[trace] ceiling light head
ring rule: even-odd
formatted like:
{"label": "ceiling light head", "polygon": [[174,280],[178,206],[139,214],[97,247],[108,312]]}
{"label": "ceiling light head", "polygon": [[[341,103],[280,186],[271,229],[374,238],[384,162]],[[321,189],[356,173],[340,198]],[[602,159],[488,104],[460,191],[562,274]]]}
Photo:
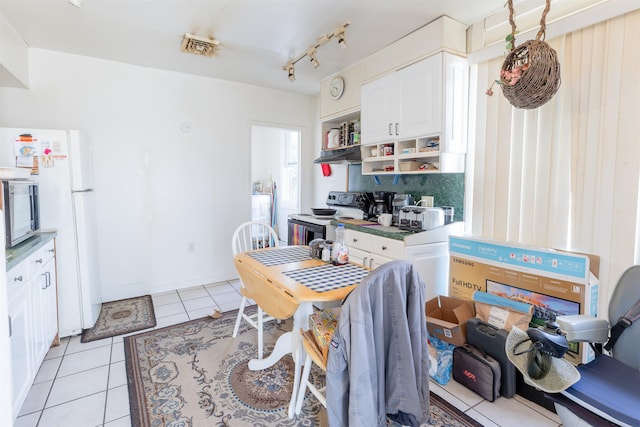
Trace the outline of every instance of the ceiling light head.
{"label": "ceiling light head", "polygon": [[343,49],[346,49],[347,47],[347,46],[344,33],[343,33],[338,36],[338,42],[339,46]]}
{"label": "ceiling light head", "polygon": [[311,65],[312,63],[313,68],[318,68],[319,66],[320,65],[318,60],[317,59],[317,52],[315,47],[312,47],[307,53],[307,55],[310,59]]}
{"label": "ceiling light head", "polygon": [[349,20],[339,27],[333,32],[332,37],[333,37],[337,38],[339,46],[344,49],[348,48],[347,47],[345,35],[346,29],[350,24]]}
{"label": "ceiling light head", "polygon": [[220,42],[212,38],[205,38],[186,33],[183,38],[181,49],[183,52],[206,56],[210,57],[214,55],[218,49]]}
{"label": "ceiling light head", "polygon": [[295,82],[296,78],[295,77],[295,73],[294,64],[292,63],[288,63],[283,68],[288,74],[288,78],[290,82]]}

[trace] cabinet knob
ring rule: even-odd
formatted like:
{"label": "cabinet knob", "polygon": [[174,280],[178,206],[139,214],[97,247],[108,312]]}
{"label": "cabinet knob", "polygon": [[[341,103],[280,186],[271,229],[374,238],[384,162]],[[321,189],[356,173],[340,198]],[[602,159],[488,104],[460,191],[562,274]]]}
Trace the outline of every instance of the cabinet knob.
{"label": "cabinet knob", "polygon": [[53,249],[49,249],[48,252],[53,253],[55,253],[55,249],[51,248]]}
{"label": "cabinet knob", "polygon": [[396,136],[399,135],[399,123],[395,123],[395,134]]}
{"label": "cabinet knob", "polygon": [[43,262],[42,258],[40,259],[35,260],[36,263],[42,263]]}
{"label": "cabinet knob", "polygon": [[357,238],[353,238],[352,240],[354,243],[358,241],[358,239]]}
{"label": "cabinet knob", "polygon": [[21,276],[17,276],[19,277],[15,277],[14,280],[15,281],[20,281],[20,283],[23,279],[23,277]]}
{"label": "cabinet knob", "polygon": [[384,245],[380,248],[384,251],[387,250],[387,246],[384,246]]}
{"label": "cabinet knob", "polygon": [[392,128],[393,124],[391,123],[389,123],[388,128],[388,132],[390,136],[393,135]]}

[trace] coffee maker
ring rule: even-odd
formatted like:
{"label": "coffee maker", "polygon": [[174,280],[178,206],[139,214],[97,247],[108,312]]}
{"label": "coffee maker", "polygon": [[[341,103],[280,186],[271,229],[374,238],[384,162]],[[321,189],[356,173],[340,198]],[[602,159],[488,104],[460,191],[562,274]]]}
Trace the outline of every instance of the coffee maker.
{"label": "coffee maker", "polygon": [[395,192],[390,192],[380,191],[378,192],[373,192],[374,201],[371,205],[369,209],[369,214],[368,219],[371,220],[376,221],[380,214],[386,213],[390,213],[391,209],[392,201],[395,195]]}
{"label": "coffee maker", "polygon": [[402,207],[412,205],[414,201],[412,194],[397,194],[393,197],[392,204],[392,225],[399,225],[399,213]]}

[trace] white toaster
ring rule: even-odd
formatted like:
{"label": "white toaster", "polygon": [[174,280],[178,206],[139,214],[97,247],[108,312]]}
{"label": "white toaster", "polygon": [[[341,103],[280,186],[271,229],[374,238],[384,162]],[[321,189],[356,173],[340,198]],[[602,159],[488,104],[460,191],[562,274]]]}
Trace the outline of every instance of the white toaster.
{"label": "white toaster", "polygon": [[398,219],[398,227],[403,230],[416,231],[421,231],[439,227],[444,225],[444,211],[440,208],[427,207],[412,205],[400,208]]}

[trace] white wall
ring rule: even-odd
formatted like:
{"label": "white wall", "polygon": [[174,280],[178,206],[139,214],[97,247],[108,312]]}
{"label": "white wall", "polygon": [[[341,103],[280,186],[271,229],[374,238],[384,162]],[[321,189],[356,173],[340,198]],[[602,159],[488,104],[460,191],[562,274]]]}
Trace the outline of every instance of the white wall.
{"label": "white wall", "polygon": [[[317,102],[313,97],[194,76],[43,50],[30,49],[29,60],[31,89],[0,88],[0,126],[44,128],[75,128],[85,131],[94,143],[101,275],[104,301],[236,278],[236,273],[231,259],[230,242],[232,233],[236,226],[250,218],[251,175],[250,170],[250,124],[257,122],[302,128],[302,163],[313,160],[315,140],[309,137],[314,133]],[[310,176],[303,175],[303,188],[311,188]],[[187,242],[194,242],[195,252],[187,252]],[[190,132],[181,131],[182,123],[190,126]]]}

